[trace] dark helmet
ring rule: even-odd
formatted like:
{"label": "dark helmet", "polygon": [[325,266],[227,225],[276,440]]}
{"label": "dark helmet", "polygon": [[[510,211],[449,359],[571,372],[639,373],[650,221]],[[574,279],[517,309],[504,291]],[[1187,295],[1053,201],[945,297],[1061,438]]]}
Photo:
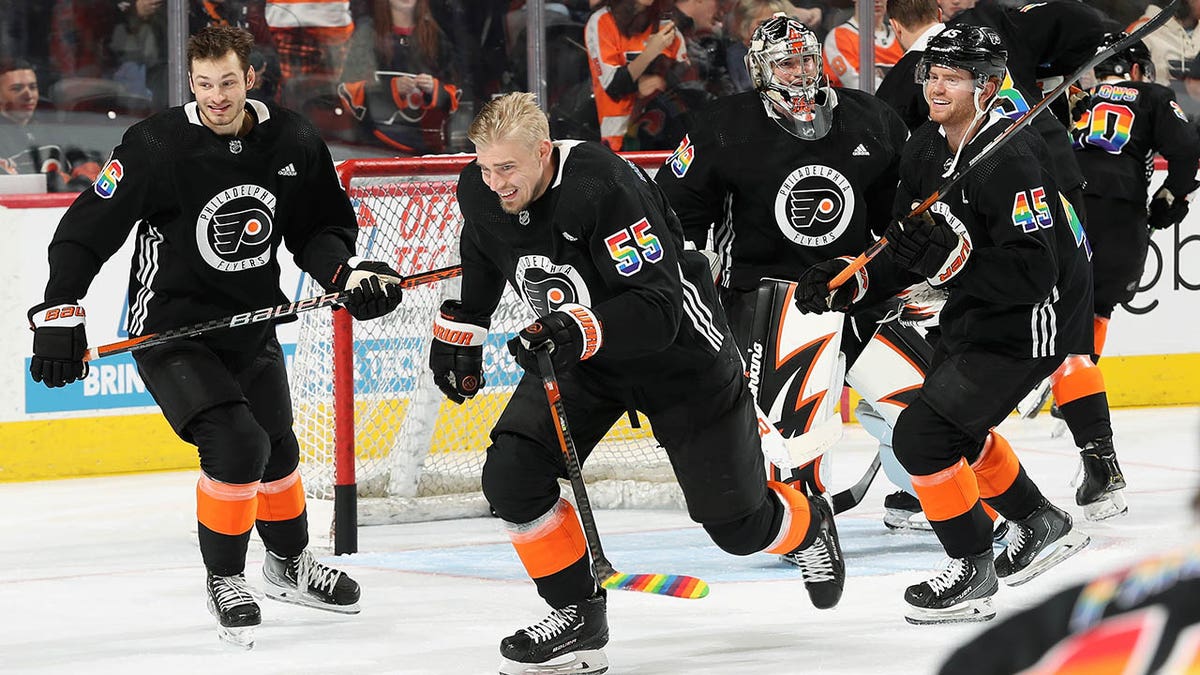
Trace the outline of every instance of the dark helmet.
{"label": "dark helmet", "polygon": [[[1094,67],[1095,77],[1100,78],[1112,76],[1128,77],[1132,70],[1132,66],[1136,64],[1140,66],[1144,77],[1150,80],[1154,79],[1155,71],[1149,50],[1141,40],[1134,42],[1123,50],[1117,52],[1099,64]],[[1127,33],[1120,32],[1106,34],[1102,42],[1101,48],[1116,42],[1127,37]]]}
{"label": "dark helmet", "polygon": [[981,88],[990,79],[994,77],[1003,80],[1006,71],[1007,51],[999,35],[992,28],[963,24],[951,26],[929,39],[916,70],[916,81],[922,84],[926,81],[930,66],[936,65],[967,70],[974,75],[977,87]]}

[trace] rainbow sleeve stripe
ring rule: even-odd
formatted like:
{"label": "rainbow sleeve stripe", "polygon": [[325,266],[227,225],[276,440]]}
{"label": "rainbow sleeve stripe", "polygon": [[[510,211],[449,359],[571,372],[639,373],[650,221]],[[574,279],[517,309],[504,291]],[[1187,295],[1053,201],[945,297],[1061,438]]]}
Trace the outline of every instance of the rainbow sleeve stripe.
{"label": "rainbow sleeve stripe", "polygon": [[602,587],[612,590],[625,590],[665,595],[687,599],[698,599],[709,595],[709,585],[699,578],[683,575],[647,574],[628,574],[615,572],[600,581]]}

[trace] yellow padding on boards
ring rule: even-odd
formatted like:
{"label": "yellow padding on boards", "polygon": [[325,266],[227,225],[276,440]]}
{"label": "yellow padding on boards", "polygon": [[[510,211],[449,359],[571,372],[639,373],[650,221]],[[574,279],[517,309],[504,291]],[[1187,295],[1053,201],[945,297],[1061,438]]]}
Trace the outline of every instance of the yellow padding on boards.
{"label": "yellow padding on boards", "polygon": [[979,489],[974,472],[972,472],[965,459],[960,459],[957,463],[948,468],[933,474],[912,477],[913,484],[928,519],[932,521],[946,521],[968,512],[979,499]]}

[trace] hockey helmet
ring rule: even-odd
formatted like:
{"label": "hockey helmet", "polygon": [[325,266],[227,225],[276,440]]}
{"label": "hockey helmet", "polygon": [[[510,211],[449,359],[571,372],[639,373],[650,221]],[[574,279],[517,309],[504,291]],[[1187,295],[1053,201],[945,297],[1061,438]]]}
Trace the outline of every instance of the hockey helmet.
{"label": "hockey helmet", "polygon": [[916,68],[916,82],[923,85],[928,78],[930,67],[934,65],[966,70],[974,76],[976,89],[981,89],[993,77],[1003,81],[1006,71],[1007,51],[999,35],[989,27],[962,24],[948,27],[930,39]]}
{"label": "hockey helmet", "polygon": [[[1135,64],[1140,66],[1144,78],[1153,81],[1155,74],[1155,68],[1149,50],[1143,42],[1138,39],[1123,50],[1118,51],[1094,67],[1095,77],[1100,78],[1112,76],[1128,78]],[[1128,36],[1124,31],[1105,34],[1101,48],[1111,45]]]}
{"label": "hockey helmet", "polygon": [[826,86],[823,70],[822,46],[816,35],[799,20],[779,12],[759,26],[754,32],[745,60],[753,84],[774,118],[785,130],[803,140],[815,140],[826,136],[832,124],[833,97]]}

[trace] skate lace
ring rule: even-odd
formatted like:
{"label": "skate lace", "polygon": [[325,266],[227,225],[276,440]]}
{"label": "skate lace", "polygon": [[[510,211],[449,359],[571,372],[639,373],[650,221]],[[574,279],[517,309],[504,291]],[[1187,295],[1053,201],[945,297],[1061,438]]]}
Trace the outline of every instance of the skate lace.
{"label": "skate lace", "polygon": [[341,573],[315,560],[309,551],[305,550],[301,554],[296,562],[297,586],[301,591],[313,588],[331,593]]}
{"label": "skate lace", "polygon": [[254,596],[245,578],[240,576],[213,576],[213,594],[218,605],[222,609],[226,609],[254,601]]}
{"label": "skate lace", "polygon": [[577,609],[572,605],[564,608],[555,610],[541,622],[523,629],[535,642],[540,643],[551,639],[571,625],[576,619],[578,615]]}
{"label": "skate lace", "polygon": [[968,569],[966,563],[961,559],[954,558],[950,560],[950,564],[938,575],[927,582],[931,589],[937,594],[941,594],[966,577]]}
{"label": "skate lace", "polygon": [[1015,559],[1022,551],[1032,531],[1027,527],[1018,523],[1014,523],[1010,530],[1010,534],[1009,543],[1004,552],[1010,560]]}
{"label": "skate lace", "polygon": [[791,555],[795,560],[800,568],[805,581],[810,583],[836,581],[831,557],[826,550],[823,540],[818,542],[804,550],[793,552]]}

